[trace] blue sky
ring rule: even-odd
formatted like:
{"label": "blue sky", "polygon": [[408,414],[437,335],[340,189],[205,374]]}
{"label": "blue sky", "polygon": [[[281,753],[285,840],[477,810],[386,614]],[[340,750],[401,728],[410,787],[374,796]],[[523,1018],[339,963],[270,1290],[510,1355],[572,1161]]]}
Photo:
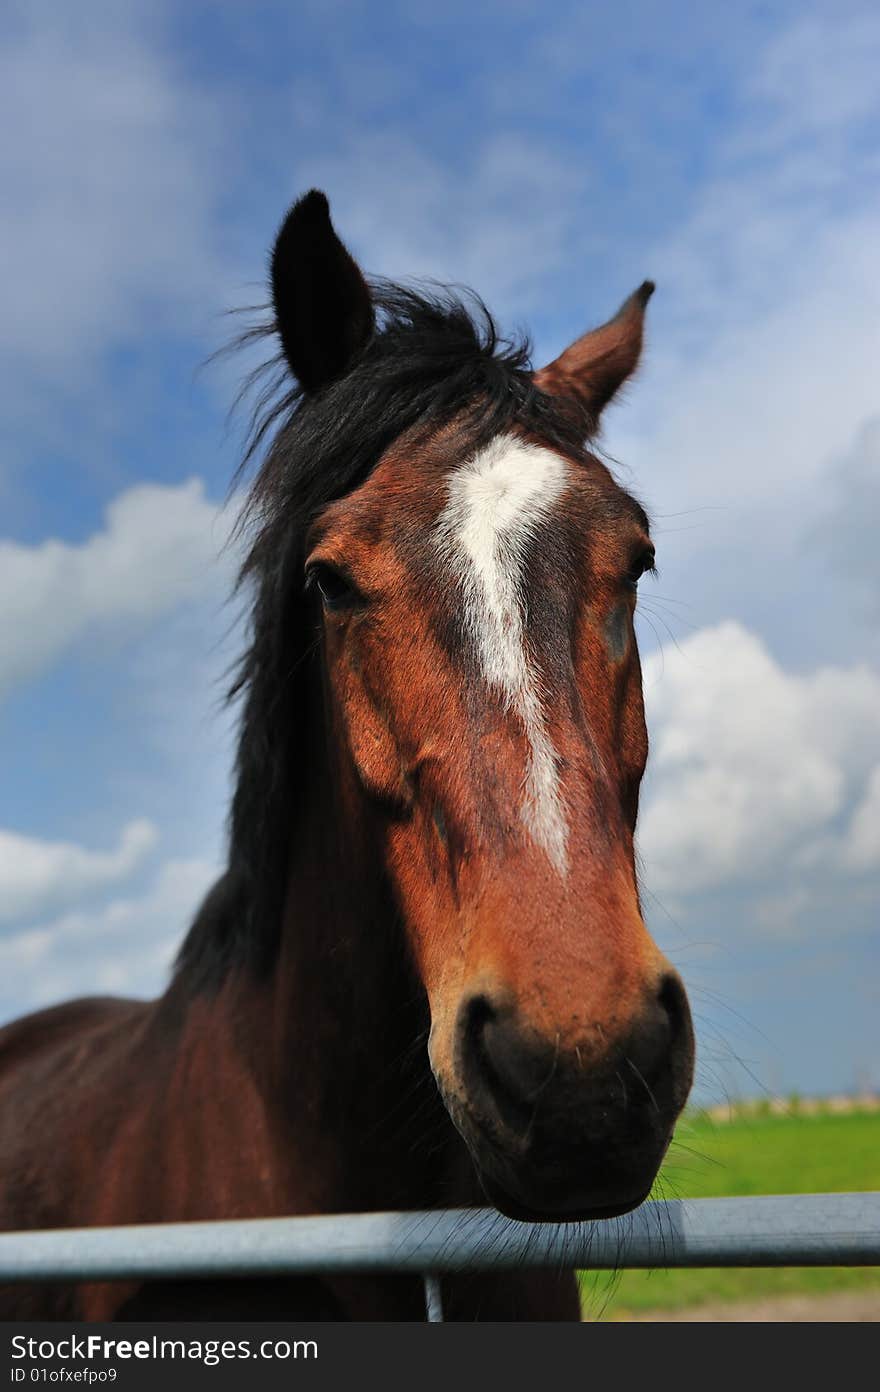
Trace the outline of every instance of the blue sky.
{"label": "blue sky", "polygon": [[641,854],[650,925],[687,976],[699,1021],[701,1097],[879,1086],[877,902],[880,885],[880,594],[876,550],[880,513],[880,101],[880,17],[872,4],[501,5],[32,3],[6,7],[0,56],[0,218],[4,312],[0,340],[0,1015],[80,992],[155,992],[193,908],[221,862],[232,731],[220,702],[223,671],[236,649],[235,613],[225,604],[233,560],[219,555],[233,512],[222,507],[241,437],[225,420],[242,366],[201,366],[230,330],[225,310],[261,300],[267,248],[288,201],[313,183],[329,191],[338,228],[370,272],[472,283],[507,327],[528,327],[540,362],[608,313],[647,275],[657,279],[645,364],[623,403],[609,411],[605,445],[655,517],[661,582],[644,588],[641,631],[653,758],[642,807]]}

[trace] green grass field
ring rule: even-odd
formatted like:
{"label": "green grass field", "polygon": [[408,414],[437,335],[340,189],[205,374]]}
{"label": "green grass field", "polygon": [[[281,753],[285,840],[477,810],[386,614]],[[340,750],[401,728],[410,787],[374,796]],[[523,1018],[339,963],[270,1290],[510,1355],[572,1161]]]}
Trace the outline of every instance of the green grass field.
{"label": "green grass field", "polygon": [[[719,1124],[699,1115],[682,1119],[655,1190],[659,1198],[880,1190],[880,1112],[802,1115],[750,1116]],[[621,1320],[651,1310],[668,1310],[706,1302],[748,1300],[791,1293],[832,1291],[880,1286],[880,1268],[629,1271],[616,1277],[608,1273],[582,1273],[584,1318]]]}

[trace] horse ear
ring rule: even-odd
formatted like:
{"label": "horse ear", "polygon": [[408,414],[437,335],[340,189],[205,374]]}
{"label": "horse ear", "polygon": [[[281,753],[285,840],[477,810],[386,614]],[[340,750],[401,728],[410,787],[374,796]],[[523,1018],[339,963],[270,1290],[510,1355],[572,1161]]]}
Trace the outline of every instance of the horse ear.
{"label": "horse ear", "polygon": [[624,303],[616,315],[604,325],[584,335],[569,346],[561,355],[534,374],[535,383],[548,394],[566,401],[584,415],[588,432],[596,428],[603,409],[636,368],[641,354],[645,308],[655,288],[653,281],[645,281]]}
{"label": "horse ear", "polygon": [[374,311],[370,293],[360,269],[338,237],[331,222],[326,194],[314,189],[298,200],[288,212],[276,239],[271,258],[271,289],[277,329],[288,364],[305,391],[312,394],[343,375],[369,338],[374,328]]}

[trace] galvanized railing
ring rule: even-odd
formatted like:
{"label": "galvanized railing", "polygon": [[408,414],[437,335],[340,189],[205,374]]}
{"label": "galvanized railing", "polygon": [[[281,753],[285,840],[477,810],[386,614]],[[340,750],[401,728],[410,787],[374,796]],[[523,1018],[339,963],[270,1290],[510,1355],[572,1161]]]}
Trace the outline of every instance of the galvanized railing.
{"label": "galvanized railing", "polygon": [[534,1225],[509,1220],[488,1209],[382,1213],[0,1233],[0,1282],[65,1281],[289,1276],[305,1274],[407,1272],[424,1276],[428,1319],[442,1319],[441,1279],[445,1273],[539,1267],[594,1269],[701,1267],[851,1266],[880,1265],[880,1192],[648,1202],[623,1218],[600,1222]]}

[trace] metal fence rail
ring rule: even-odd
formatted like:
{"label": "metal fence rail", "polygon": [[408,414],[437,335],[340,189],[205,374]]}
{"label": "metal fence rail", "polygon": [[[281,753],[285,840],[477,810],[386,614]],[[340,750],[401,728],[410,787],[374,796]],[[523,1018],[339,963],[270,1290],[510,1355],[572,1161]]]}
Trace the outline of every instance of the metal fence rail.
{"label": "metal fence rail", "polygon": [[622,1218],[603,1222],[531,1225],[504,1219],[492,1210],[444,1210],[408,1213],[381,1213],[23,1232],[0,1234],[0,1282],[264,1276],[341,1272],[413,1272],[418,1274],[532,1267],[589,1269],[760,1266],[880,1265],[880,1192],[649,1202]]}

